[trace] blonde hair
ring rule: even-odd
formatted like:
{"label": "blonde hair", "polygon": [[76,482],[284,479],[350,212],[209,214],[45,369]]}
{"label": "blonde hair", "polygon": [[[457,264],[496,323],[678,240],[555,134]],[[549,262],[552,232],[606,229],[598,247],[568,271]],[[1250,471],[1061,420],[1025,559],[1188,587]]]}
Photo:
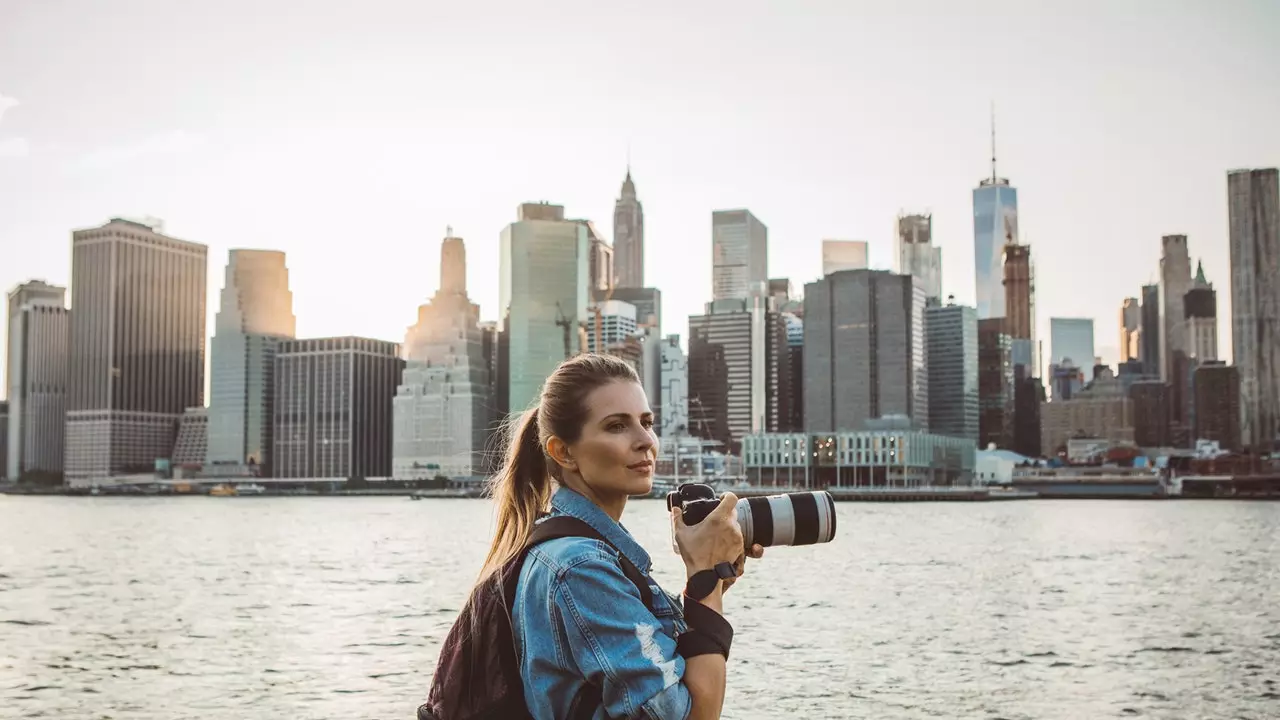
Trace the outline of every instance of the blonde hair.
{"label": "blonde hair", "polygon": [[554,435],[569,444],[578,441],[589,412],[585,402],[588,395],[597,388],[615,381],[640,382],[633,367],[617,357],[598,354],[582,354],[561,363],[545,381],[537,403],[519,416],[511,416],[507,424],[507,447],[504,465],[488,482],[488,493],[497,503],[496,531],[478,579],[482,582],[518,554],[530,537],[536,520],[549,509],[556,480],[560,479],[559,466],[547,458],[545,450],[547,440]]}

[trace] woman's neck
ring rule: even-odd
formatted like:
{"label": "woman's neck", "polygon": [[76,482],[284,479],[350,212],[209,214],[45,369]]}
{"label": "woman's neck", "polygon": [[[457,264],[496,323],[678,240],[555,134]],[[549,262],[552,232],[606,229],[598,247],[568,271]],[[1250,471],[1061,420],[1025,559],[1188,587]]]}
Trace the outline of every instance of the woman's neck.
{"label": "woman's neck", "polygon": [[598,492],[584,481],[582,476],[566,473],[562,481],[565,486],[581,494],[599,507],[615,521],[620,523],[622,514],[626,504],[628,497],[625,493],[617,494],[607,494]]}

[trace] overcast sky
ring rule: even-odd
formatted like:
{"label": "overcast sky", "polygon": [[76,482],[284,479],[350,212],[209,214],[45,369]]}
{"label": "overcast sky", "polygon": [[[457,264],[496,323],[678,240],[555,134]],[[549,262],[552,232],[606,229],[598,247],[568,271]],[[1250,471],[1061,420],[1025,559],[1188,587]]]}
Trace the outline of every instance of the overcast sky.
{"label": "overcast sky", "polygon": [[0,0],[0,285],[6,289],[33,277],[65,285],[70,276],[70,231],[120,216],[163,218],[168,234],[210,245],[210,329],[229,247],[262,247],[287,252],[300,336],[357,334],[398,341],[438,283],[439,243],[449,225],[467,241],[469,287],[485,318],[497,319],[498,236],[522,201],[563,203],[571,216],[592,218],[608,236],[628,153],[646,216],[647,278],[664,292],[664,331],[687,334],[686,318],[711,297],[711,210],[746,206],[769,227],[771,277],[790,277],[799,289],[819,275],[822,238],[870,240],[873,266],[891,268],[892,228],[898,211],[931,210],[944,261],[944,290],[968,305],[974,301],[972,187],[989,172],[989,110],[996,103],[1000,172],[1019,189],[1021,233],[1037,263],[1037,320],[1047,354],[1050,316],[1094,317],[1098,352],[1115,362],[1120,302],[1157,278],[1161,234],[1184,233],[1218,291],[1222,355],[1230,353],[1226,170],[1280,164],[1280,4],[1272,0],[1073,2],[761,2],[756,0],[620,3],[557,0],[548,3],[397,1]]}

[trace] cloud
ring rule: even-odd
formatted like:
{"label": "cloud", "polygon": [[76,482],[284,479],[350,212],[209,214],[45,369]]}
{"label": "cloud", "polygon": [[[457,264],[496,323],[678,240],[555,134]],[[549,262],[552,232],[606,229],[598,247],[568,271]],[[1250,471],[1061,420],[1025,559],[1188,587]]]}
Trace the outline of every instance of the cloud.
{"label": "cloud", "polygon": [[12,138],[0,139],[0,158],[11,158],[24,157],[30,154],[30,144],[25,138],[18,137]]}
{"label": "cloud", "polygon": [[181,130],[175,130],[147,137],[134,143],[102,147],[90,152],[81,159],[81,166],[88,169],[101,169],[149,157],[187,153],[199,148],[205,144],[205,138],[200,135]]}

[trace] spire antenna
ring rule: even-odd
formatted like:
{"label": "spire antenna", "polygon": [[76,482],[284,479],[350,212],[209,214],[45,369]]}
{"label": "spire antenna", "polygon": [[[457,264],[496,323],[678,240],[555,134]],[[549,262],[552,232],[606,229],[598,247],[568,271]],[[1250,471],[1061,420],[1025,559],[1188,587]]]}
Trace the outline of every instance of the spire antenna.
{"label": "spire antenna", "polygon": [[991,159],[992,167],[992,184],[996,183],[997,179],[996,148],[996,128],[995,121],[994,100],[992,100],[990,105],[991,141],[991,145],[992,155]]}

